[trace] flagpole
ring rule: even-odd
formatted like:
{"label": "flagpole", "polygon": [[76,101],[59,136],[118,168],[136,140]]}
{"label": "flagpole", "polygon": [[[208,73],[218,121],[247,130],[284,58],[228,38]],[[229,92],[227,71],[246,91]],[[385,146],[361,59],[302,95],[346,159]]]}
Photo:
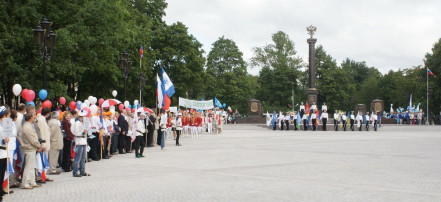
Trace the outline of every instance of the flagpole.
{"label": "flagpole", "polygon": [[7,182],[7,187],[8,201],[10,201],[10,195],[9,176],[10,178],[9,173],[9,149],[8,147],[9,143],[6,143],[6,148],[7,156],[6,161],[7,159],[6,165],[7,165],[6,169],[7,173],[6,172],[7,180],[6,178]]}
{"label": "flagpole", "polygon": [[428,67],[426,64],[426,101],[427,105],[426,118],[426,125],[430,125],[429,120],[429,108],[428,93],[429,95],[428,88]]}
{"label": "flagpole", "polygon": [[[142,107],[142,103],[141,105],[142,101],[141,103],[142,99],[142,95],[141,84],[140,87],[140,96],[139,103]],[[142,59],[140,56],[140,68],[142,72],[141,65],[142,67]]]}

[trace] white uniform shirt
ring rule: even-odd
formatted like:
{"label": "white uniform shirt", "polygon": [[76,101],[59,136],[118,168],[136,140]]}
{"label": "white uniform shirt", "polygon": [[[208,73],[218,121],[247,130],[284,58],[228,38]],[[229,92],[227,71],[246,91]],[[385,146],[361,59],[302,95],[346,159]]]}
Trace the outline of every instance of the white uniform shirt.
{"label": "white uniform shirt", "polygon": [[328,117],[328,113],[324,112],[323,114],[322,112],[322,119],[325,118],[327,119]]}
{"label": "white uniform shirt", "polygon": [[374,121],[378,119],[378,116],[375,114],[373,114],[372,117],[372,121]]}
{"label": "white uniform shirt", "polygon": [[333,118],[336,120],[338,120],[338,113],[334,113]]}
{"label": "white uniform shirt", "polygon": [[305,110],[305,106],[304,105],[300,105],[300,110]]}
{"label": "white uniform shirt", "polygon": [[144,125],[144,120],[140,119],[139,119],[137,124],[136,135],[137,136],[143,136],[143,132],[144,133],[146,132],[145,123]]}
{"label": "white uniform shirt", "polygon": [[310,109],[315,110],[317,109],[316,105],[312,105]]}
{"label": "white uniform shirt", "polygon": [[312,113],[311,115],[311,119],[316,119],[317,116],[316,113]]}
{"label": "white uniform shirt", "polygon": [[347,117],[344,113],[342,116],[342,120],[346,121],[347,119]]}
{"label": "white uniform shirt", "polygon": [[351,114],[350,117],[351,120],[354,120],[355,118],[353,114]]}
{"label": "white uniform shirt", "polygon": [[80,145],[86,145],[87,143],[87,139],[85,138],[84,131],[84,127],[83,123],[79,120],[78,120],[73,123],[75,124],[71,126],[71,131],[74,135],[75,137],[75,144]]}
{"label": "white uniform shirt", "polygon": [[159,125],[160,125],[161,130],[164,131],[166,130],[167,118],[167,114],[163,113],[161,116]]}
{"label": "white uniform shirt", "polygon": [[326,105],[322,105],[321,109],[322,111],[327,110],[327,106]]}
{"label": "white uniform shirt", "polygon": [[307,115],[305,113],[302,118],[302,120],[306,120],[307,119]]}
{"label": "white uniform shirt", "polygon": [[370,115],[366,114],[366,119],[368,123],[369,121],[369,116]]}

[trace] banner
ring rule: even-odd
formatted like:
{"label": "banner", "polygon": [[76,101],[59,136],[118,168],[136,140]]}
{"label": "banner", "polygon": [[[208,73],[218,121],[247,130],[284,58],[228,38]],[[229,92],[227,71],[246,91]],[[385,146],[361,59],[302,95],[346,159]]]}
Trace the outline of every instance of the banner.
{"label": "banner", "polygon": [[175,106],[173,107],[169,107],[170,112],[175,113],[177,113],[178,110],[176,109],[179,109]]}
{"label": "banner", "polygon": [[214,100],[197,101],[199,100],[191,100],[179,97],[179,106],[186,107],[186,108],[190,108],[200,110],[198,109],[203,110],[212,109],[214,108],[213,101]]}

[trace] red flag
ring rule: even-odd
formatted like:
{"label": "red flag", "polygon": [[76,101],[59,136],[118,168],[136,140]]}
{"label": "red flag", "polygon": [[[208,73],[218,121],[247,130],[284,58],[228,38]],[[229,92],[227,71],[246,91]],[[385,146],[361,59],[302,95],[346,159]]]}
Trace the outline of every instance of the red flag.
{"label": "red flag", "polygon": [[427,74],[431,76],[434,76],[433,71],[432,73],[430,69],[427,69]]}
{"label": "red flag", "polygon": [[164,100],[164,104],[162,108],[166,110],[168,110],[171,104],[171,101],[168,95],[166,94],[165,93]]}
{"label": "red flag", "polygon": [[309,116],[310,108],[308,102],[306,102],[305,111],[306,109],[306,114],[308,114]]}

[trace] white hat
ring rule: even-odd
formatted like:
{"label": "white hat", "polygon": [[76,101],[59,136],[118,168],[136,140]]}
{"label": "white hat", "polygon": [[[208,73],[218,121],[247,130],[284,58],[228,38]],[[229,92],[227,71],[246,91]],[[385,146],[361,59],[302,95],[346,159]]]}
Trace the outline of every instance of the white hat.
{"label": "white hat", "polygon": [[183,114],[179,112],[178,115],[179,116],[181,116]]}
{"label": "white hat", "polygon": [[89,113],[87,111],[83,109],[84,110],[80,110],[78,114],[78,116],[83,117],[81,116],[85,116]]}
{"label": "white hat", "polygon": [[141,111],[140,116],[146,116],[146,115],[143,111],[142,113]]}

